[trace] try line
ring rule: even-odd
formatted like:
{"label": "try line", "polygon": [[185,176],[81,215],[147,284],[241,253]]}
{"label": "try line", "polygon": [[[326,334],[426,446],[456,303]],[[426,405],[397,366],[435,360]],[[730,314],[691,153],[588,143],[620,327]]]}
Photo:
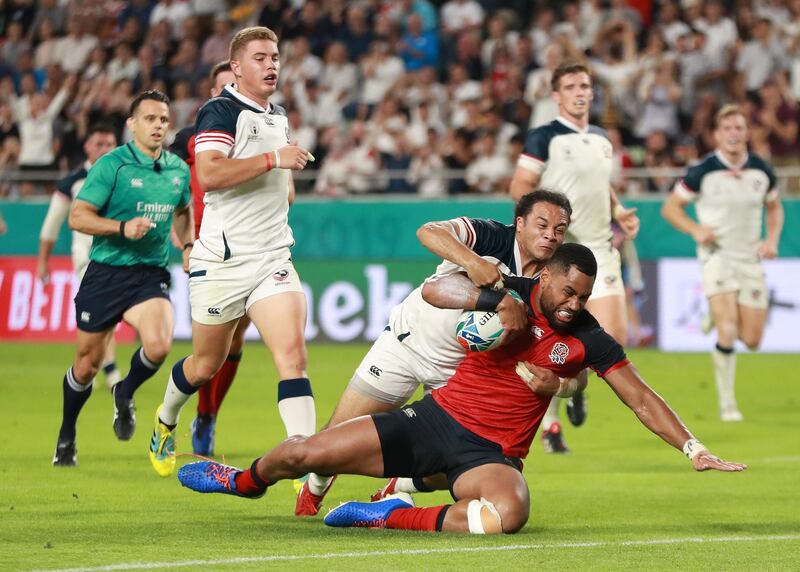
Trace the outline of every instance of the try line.
{"label": "try line", "polygon": [[790,535],[738,536],[714,537],[694,537],[620,541],[595,541],[543,544],[519,544],[502,546],[438,548],[328,553],[300,555],[270,555],[221,559],[189,560],[170,562],[160,562],[124,563],[101,566],[58,569],[48,569],[47,572],[97,572],[131,570],[143,570],[203,566],[216,566],[271,562],[282,562],[339,558],[363,558],[381,556],[397,556],[430,555],[454,553],[488,553],[495,552],[557,549],[577,549],[582,548],[647,546],[681,544],[728,543],[800,540],[800,534]]}

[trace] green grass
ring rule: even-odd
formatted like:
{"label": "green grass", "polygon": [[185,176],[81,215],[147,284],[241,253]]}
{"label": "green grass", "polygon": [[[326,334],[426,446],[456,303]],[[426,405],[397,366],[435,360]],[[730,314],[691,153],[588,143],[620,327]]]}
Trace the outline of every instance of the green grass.
{"label": "green grass", "polygon": [[[300,520],[293,517],[294,497],[290,483],[279,483],[260,501],[193,493],[180,487],[176,478],[160,479],[151,470],[146,453],[152,416],[165,388],[167,367],[137,393],[139,430],[129,443],[117,443],[111,428],[111,394],[97,390],[83,411],[78,428],[79,468],[55,470],[50,463],[60,420],[61,379],[72,358],[72,346],[4,344],[0,349],[3,372],[0,378],[0,569],[43,569],[205,561],[207,569],[399,570],[534,569],[674,570],[679,569],[800,569],[800,399],[797,386],[800,361],[797,356],[743,355],[739,357],[739,399],[746,421],[737,425],[718,422],[709,356],[638,351],[631,355],[644,377],[662,394],[699,438],[721,457],[749,463],[750,469],[741,474],[693,473],[687,460],[645,429],[600,380],[590,381],[589,419],[582,429],[565,428],[571,456],[544,456],[536,442],[524,468],[533,499],[530,522],[515,536],[484,537],[386,531],[326,528],[318,518]],[[244,466],[284,436],[276,405],[276,379],[267,350],[250,344],[218,423],[217,450],[230,463]],[[366,348],[358,345],[312,345],[309,362],[321,422],[326,419]],[[344,475],[331,491],[326,506],[370,495],[382,481]],[[188,430],[195,406],[191,401],[179,426],[179,451],[190,449]],[[450,500],[446,493],[416,496],[419,504],[440,504]],[[168,362],[189,352],[188,344],[178,344]],[[125,365],[134,347],[120,348],[121,363]]]}

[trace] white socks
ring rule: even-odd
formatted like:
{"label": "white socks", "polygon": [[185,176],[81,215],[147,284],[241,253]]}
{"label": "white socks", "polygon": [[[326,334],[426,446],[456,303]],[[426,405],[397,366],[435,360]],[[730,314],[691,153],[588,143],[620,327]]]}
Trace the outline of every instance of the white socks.
{"label": "white socks", "polygon": [[723,413],[727,411],[733,411],[738,409],[735,397],[736,355],[733,349],[727,350],[717,345],[712,352],[712,358],[714,367],[715,379],[718,392],[720,411]]}
{"label": "white socks", "polygon": [[559,422],[559,409],[561,400],[562,399],[554,396],[551,401],[541,423],[541,427],[543,431],[548,431],[553,423]]}

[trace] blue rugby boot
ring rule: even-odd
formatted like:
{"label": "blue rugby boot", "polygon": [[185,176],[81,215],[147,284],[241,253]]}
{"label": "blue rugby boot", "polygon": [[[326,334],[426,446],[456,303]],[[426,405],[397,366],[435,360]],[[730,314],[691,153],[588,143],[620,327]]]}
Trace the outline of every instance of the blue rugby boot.
{"label": "blue rugby boot", "polygon": [[407,493],[398,493],[379,501],[373,502],[362,502],[352,501],[344,503],[333,509],[325,516],[324,523],[329,526],[336,527],[356,527],[383,528],[389,515],[395,510],[401,508],[414,508],[413,499]]}

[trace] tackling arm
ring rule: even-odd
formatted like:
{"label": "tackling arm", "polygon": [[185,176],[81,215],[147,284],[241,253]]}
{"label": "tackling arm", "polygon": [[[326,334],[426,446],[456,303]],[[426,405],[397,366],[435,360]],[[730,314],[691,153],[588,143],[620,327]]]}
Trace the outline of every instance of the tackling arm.
{"label": "tackling arm", "polygon": [[632,365],[628,364],[610,372],[605,376],[605,380],[622,402],[632,409],[642,423],[649,429],[675,448],[689,455],[696,470],[714,469],[724,471],[742,471],[747,465],[723,461],[714,456],[699,443],[674,412],[660,396],[647,385]]}
{"label": "tackling arm", "polygon": [[479,286],[502,287],[502,275],[497,267],[479,256],[459,240],[457,230],[452,221],[428,222],[418,229],[417,236],[421,243],[431,252],[465,269],[470,279]]}

